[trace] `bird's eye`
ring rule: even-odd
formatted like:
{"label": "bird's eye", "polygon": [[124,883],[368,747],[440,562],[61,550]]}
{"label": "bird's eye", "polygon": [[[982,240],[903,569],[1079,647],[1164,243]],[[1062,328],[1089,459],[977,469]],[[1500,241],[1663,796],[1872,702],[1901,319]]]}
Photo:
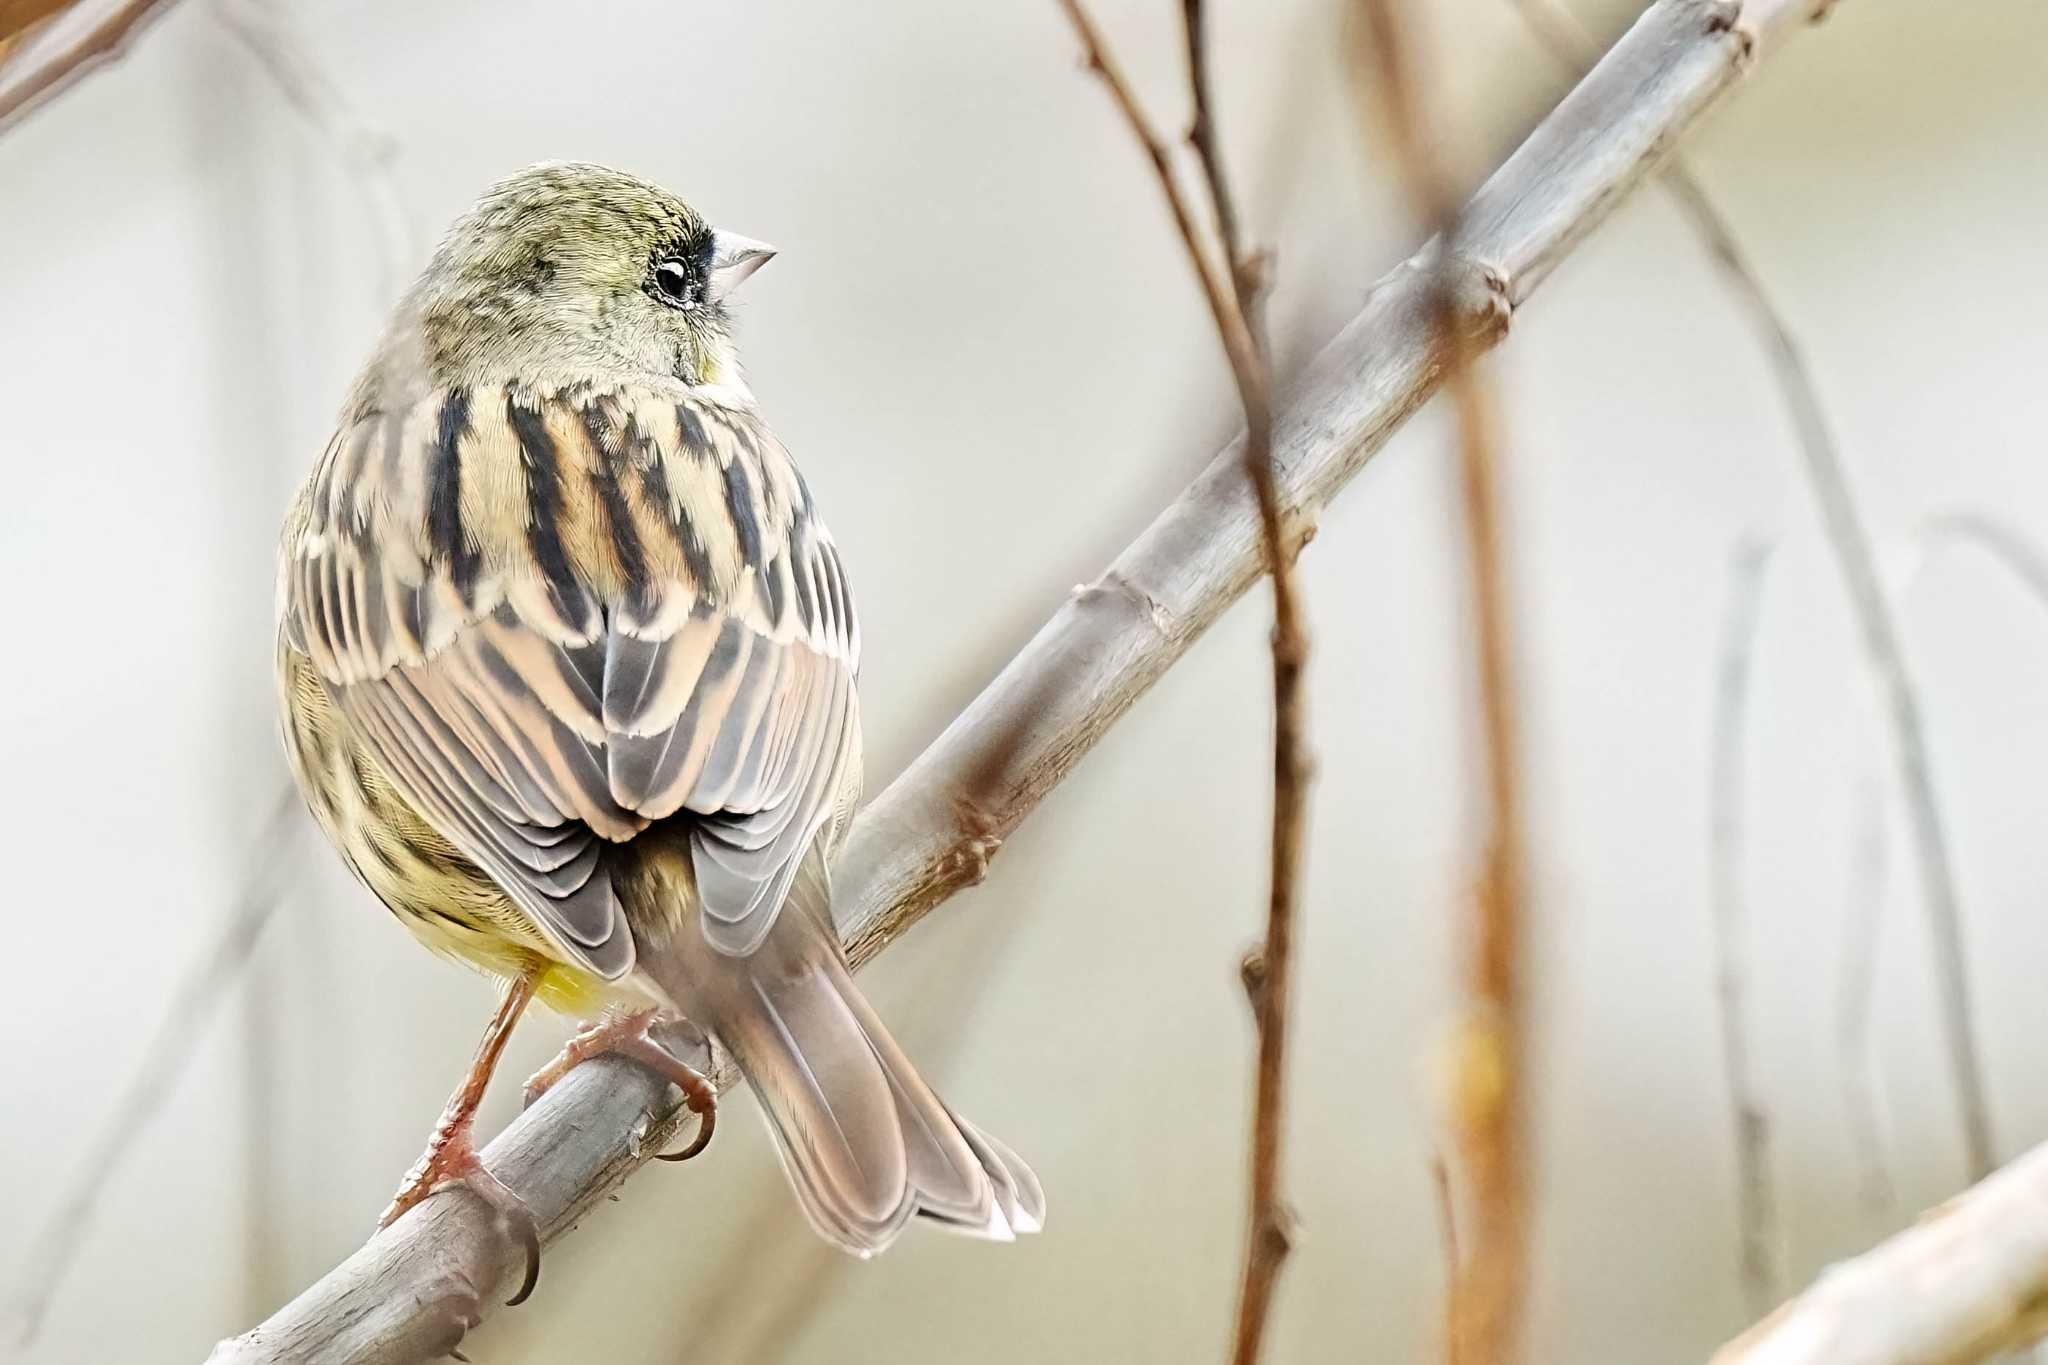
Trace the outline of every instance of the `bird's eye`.
{"label": "bird's eye", "polygon": [[683,262],[673,259],[660,261],[655,268],[653,278],[655,287],[663,301],[680,308],[694,307],[698,301],[698,291],[691,273]]}

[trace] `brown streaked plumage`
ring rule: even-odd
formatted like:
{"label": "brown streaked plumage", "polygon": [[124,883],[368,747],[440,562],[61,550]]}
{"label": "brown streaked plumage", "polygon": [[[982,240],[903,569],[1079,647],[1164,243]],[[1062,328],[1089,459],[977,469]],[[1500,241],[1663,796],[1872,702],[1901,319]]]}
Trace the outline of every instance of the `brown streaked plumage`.
{"label": "brown streaked plumage", "polygon": [[[456,225],[400,311],[287,520],[280,560],[278,673],[287,751],[316,817],[360,877],[421,940],[582,1017],[624,1004],[687,1017],[731,1052],[759,1095],[803,1205],[822,1234],[859,1255],[883,1248],[916,1213],[991,1237],[1037,1228],[1043,1201],[1028,1167],[952,1114],[922,1082],[853,987],[830,922],[829,867],[860,789],[859,633],[839,556],[789,455],[761,420],[736,365],[723,300],[766,250],[716,233],[666,192],[603,167],[550,164],[513,176]],[[467,1135],[481,1076],[471,1075],[391,1215],[474,1166]]]}

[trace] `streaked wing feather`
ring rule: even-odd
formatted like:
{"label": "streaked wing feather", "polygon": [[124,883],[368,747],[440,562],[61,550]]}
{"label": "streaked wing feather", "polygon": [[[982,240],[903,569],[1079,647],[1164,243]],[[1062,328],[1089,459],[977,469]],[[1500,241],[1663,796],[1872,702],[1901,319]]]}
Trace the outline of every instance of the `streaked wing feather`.
{"label": "streaked wing feather", "polygon": [[839,559],[786,455],[750,417],[639,392],[473,395],[460,389],[434,395],[403,415],[370,414],[334,440],[303,497],[280,577],[284,638],[304,652],[390,776],[438,830],[483,866],[558,947],[608,977],[629,969],[633,950],[606,868],[602,841],[629,839],[651,821],[689,812],[707,936],[725,951],[745,953],[761,941],[849,780],[859,731],[852,686],[859,641]]}

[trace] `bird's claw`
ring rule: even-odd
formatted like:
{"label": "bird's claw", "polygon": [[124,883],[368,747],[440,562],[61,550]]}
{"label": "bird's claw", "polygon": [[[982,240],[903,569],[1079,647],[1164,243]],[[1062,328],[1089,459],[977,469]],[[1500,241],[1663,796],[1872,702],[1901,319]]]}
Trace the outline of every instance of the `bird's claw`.
{"label": "bird's claw", "polygon": [[541,1244],[539,1224],[524,1201],[481,1162],[465,1128],[456,1132],[438,1131],[427,1150],[378,1220],[379,1230],[387,1228],[416,1205],[445,1190],[458,1186],[468,1188],[487,1204],[500,1221],[506,1235],[522,1244],[525,1268],[520,1288],[507,1302],[507,1307],[524,1303],[538,1284]]}
{"label": "bird's claw", "polygon": [[677,1161],[693,1158],[708,1146],[716,1125],[717,1089],[704,1073],[685,1062],[652,1036],[651,1029],[660,1021],[657,1012],[649,1010],[613,1016],[574,1035],[555,1059],[527,1080],[523,1102],[529,1107],[577,1066],[602,1054],[618,1055],[634,1061],[682,1089],[687,1107],[700,1118],[698,1129],[691,1142],[679,1152],[657,1155],[660,1160]]}

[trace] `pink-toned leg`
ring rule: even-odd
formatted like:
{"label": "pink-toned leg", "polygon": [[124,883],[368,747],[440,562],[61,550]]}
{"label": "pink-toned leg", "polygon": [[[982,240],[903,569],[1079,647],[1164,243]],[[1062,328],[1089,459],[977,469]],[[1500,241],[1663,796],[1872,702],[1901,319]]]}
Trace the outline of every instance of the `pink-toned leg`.
{"label": "pink-toned leg", "polygon": [[709,1078],[672,1054],[650,1035],[650,1029],[661,1019],[658,1011],[650,1009],[612,1015],[574,1035],[557,1057],[527,1080],[524,1101],[529,1106],[579,1064],[604,1054],[618,1055],[634,1060],[680,1088],[691,1111],[699,1117],[699,1129],[691,1142],[679,1152],[661,1155],[660,1160],[681,1161],[697,1155],[708,1145],[715,1127],[717,1093]]}
{"label": "pink-toned leg", "polygon": [[516,1022],[535,992],[541,972],[532,970],[509,983],[477,1049],[470,1068],[444,1108],[425,1149],[378,1220],[383,1229],[431,1195],[454,1184],[465,1184],[491,1205],[527,1246],[527,1269],[524,1284],[509,1303],[522,1303],[537,1283],[539,1263],[539,1232],[537,1223],[521,1199],[483,1165],[474,1148],[473,1130],[476,1113]]}

